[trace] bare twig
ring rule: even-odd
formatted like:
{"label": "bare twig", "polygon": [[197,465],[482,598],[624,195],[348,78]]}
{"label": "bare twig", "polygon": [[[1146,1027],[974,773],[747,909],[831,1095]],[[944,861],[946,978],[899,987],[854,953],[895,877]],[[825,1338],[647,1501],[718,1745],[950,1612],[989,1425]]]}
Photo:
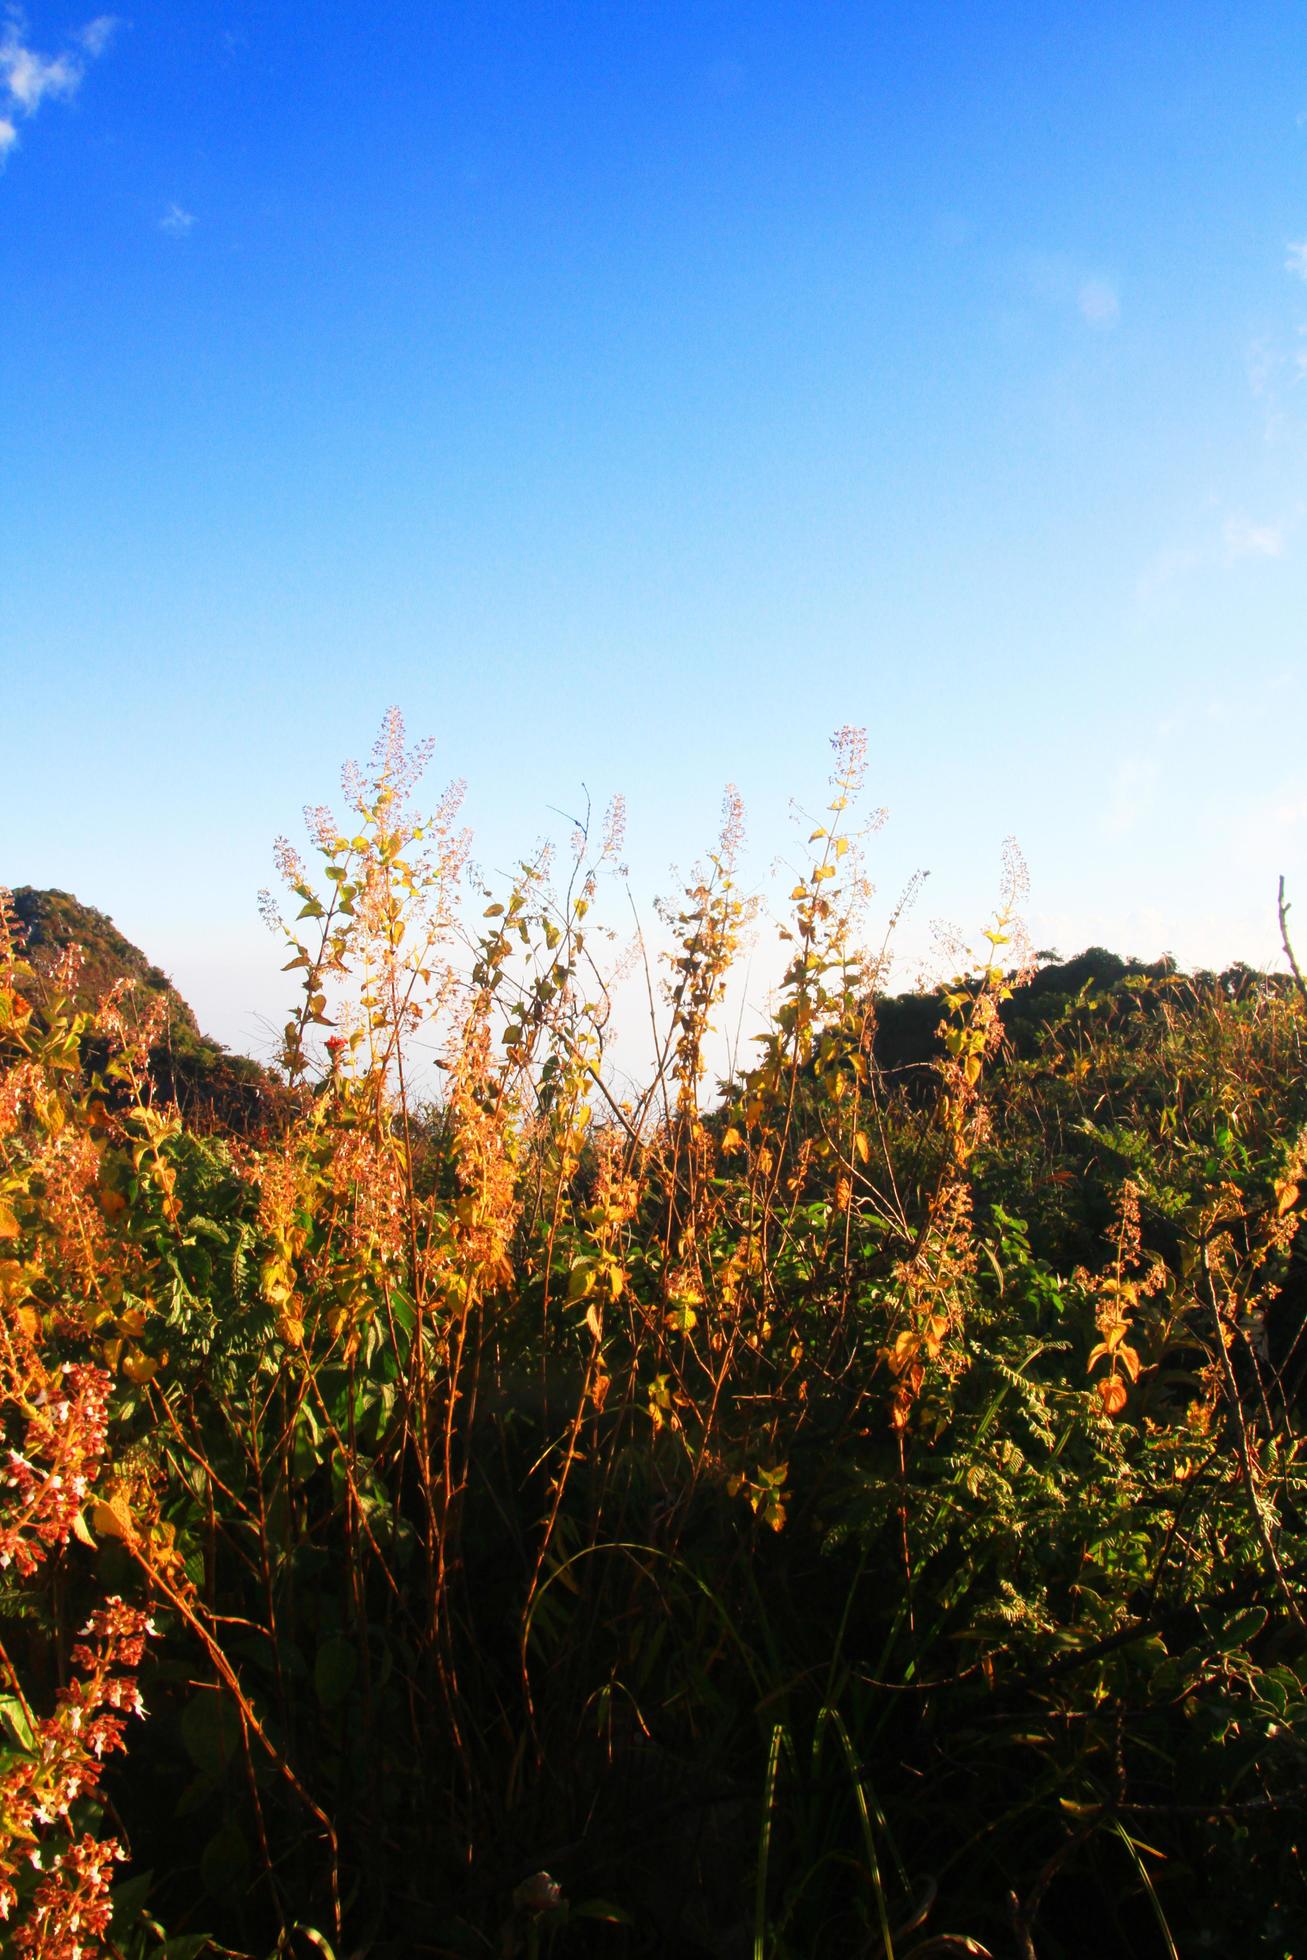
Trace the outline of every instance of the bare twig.
{"label": "bare twig", "polygon": [[1288,932],[1288,914],[1291,909],[1285,893],[1285,880],[1282,874],[1279,879],[1278,898],[1278,917],[1283,947],[1299,993],[1305,1004],[1307,1004],[1307,982],[1299,965]]}

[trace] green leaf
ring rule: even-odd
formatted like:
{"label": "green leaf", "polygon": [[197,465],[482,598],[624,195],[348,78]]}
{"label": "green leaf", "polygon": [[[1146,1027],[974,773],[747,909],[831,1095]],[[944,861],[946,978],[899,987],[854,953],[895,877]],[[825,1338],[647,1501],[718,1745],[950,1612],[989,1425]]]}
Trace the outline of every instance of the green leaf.
{"label": "green leaf", "polygon": [[1226,1624],[1221,1635],[1222,1645],[1227,1652],[1234,1647],[1246,1646],[1261,1632],[1267,1621],[1268,1615],[1266,1607],[1251,1606],[1236,1614]]}
{"label": "green leaf", "polygon": [[325,1960],[336,1960],[334,1950],[325,1937],[316,1929],[301,1921],[297,1921],[291,1930],[302,1935],[325,1956]]}
{"label": "green leaf", "polygon": [[0,1723],[21,1749],[30,1751],[35,1745],[35,1732],[21,1701],[16,1695],[0,1695]]}
{"label": "green leaf", "polygon": [[112,1888],[110,1895],[112,1911],[112,1930],[120,1938],[145,1906],[153,1883],[153,1871],[148,1871],[130,1877]]}
{"label": "green leaf", "polygon": [[569,1906],[569,1917],[588,1919],[621,1925],[630,1925],[634,1923],[629,1913],[619,1906],[605,1899],[597,1897]]}
{"label": "green leaf", "polygon": [[341,1634],[330,1637],[319,1646],[314,1667],[314,1687],[320,1703],[327,1709],[337,1708],[347,1699],[357,1674],[358,1658],[354,1643]]}
{"label": "green leaf", "polygon": [[201,1878],[206,1891],[215,1898],[224,1899],[241,1890],[248,1881],[251,1864],[250,1850],[244,1835],[234,1823],[227,1822],[217,1830],[206,1845],[200,1861]]}
{"label": "green leaf", "polygon": [[237,1711],[226,1695],[214,1690],[201,1690],[188,1703],[181,1720],[182,1739],[188,1754],[198,1769],[212,1773],[219,1773],[226,1769],[240,1744],[240,1723]]}

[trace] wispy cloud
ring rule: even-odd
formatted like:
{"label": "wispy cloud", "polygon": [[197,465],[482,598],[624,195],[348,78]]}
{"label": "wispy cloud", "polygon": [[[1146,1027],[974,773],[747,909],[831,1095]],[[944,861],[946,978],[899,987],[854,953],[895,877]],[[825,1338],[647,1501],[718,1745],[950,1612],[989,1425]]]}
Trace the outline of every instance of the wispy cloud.
{"label": "wispy cloud", "polygon": [[1282,557],[1285,549],[1285,527],[1279,523],[1257,524],[1243,515],[1235,515],[1226,519],[1222,533],[1224,552],[1227,562],[1250,558],[1274,559]]}
{"label": "wispy cloud", "polygon": [[0,165],[18,142],[18,121],[33,117],[46,99],[67,99],[75,93],[83,78],[88,61],[99,57],[106,49],[118,24],[114,15],[99,15],[74,34],[71,45],[55,55],[44,55],[28,44],[26,22],[21,14],[13,12],[0,30]]}
{"label": "wispy cloud", "polygon": [[1296,242],[1290,242],[1286,248],[1285,269],[1299,278],[1307,282],[1307,239]]}
{"label": "wispy cloud", "polygon": [[1269,337],[1261,334],[1249,344],[1246,356],[1246,368],[1249,387],[1255,398],[1264,398],[1271,389],[1279,362],[1279,356]]}
{"label": "wispy cloud", "polygon": [[1099,332],[1109,332],[1119,324],[1122,309],[1119,287],[1114,278],[1065,253],[1034,255],[1026,261],[1025,272],[1029,288],[1040,301],[1061,310],[1073,310],[1086,325]]}
{"label": "wispy cloud", "polygon": [[1194,576],[1205,577],[1239,566],[1284,559],[1307,514],[1307,505],[1300,501],[1283,507],[1274,517],[1260,521],[1236,510],[1219,519],[1214,511],[1199,536],[1184,544],[1174,543],[1156,551],[1139,572],[1135,589],[1135,604],[1145,616],[1172,607],[1183,597]]}
{"label": "wispy cloud", "polygon": [[159,228],[170,235],[183,236],[189,233],[195,222],[195,215],[174,201],[169,204],[159,221]]}
{"label": "wispy cloud", "polygon": [[115,15],[105,14],[96,17],[81,29],[77,37],[81,45],[90,57],[97,59],[106,49],[121,23]]}
{"label": "wispy cloud", "polygon": [[1082,317],[1090,326],[1102,331],[1110,330],[1118,324],[1120,317],[1120,300],[1115,286],[1106,279],[1092,278],[1081,283],[1077,295],[1077,306]]}

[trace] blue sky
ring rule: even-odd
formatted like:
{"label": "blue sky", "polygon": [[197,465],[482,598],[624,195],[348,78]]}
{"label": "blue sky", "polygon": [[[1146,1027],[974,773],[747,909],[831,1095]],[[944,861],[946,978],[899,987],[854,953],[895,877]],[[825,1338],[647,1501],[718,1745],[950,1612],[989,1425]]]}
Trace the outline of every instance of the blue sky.
{"label": "blue sky", "polygon": [[480,860],[506,866],[589,791],[627,794],[632,888],[642,906],[712,839],[723,782],[745,793],[755,879],[790,845],[789,796],[820,802],[833,727],[867,724],[873,800],[891,811],[871,856],[885,908],[917,865],[932,871],[904,956],[926,956],[933,916],[978,926],[996,892],[1001,839],[1014,832],[1030,864],[1034,937],[1069,954],[1090,941],[1206,962],[1273,959],[1275,878],[1284,871],[1307,913],[1307,29],[1295,5],[687,4],[173,5],[106,14],[36,3],[0,28],[0,620],[6,789],[0,880],[65,886],[104,909],[174,975],[215,1034],[256,1048],[286,986],[254,905],[276,835],[334,789],[341,759],[366,751],[389,702],[439,742],[432,784],[464,775]]}

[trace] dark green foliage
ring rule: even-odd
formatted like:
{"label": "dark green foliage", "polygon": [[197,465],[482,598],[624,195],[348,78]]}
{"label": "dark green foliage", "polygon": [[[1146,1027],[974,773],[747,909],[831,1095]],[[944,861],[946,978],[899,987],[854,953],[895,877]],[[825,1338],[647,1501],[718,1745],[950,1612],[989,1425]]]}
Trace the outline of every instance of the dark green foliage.
{"label": "dark green foliage", "polygon": [[[65,892],[22,886],[11,892],[13,910],[23,932],[26,953],[38,978],[49,979],[61,957],[75,951],[76,969],[67,997],[72,1010],[91,1014],[113,989],[127,984],[134,1011],[140,1013],[156,1002],[161,1012],[161,1029],[150,1050],[151,1071],[160,1095],[176,1102],[190,1123],[241,1135],[261,1134],[284,1125],[292,1107],[278,1078],[248,1056],[235,1054],[201,1031],[193,1011],[164,973],[118,930],[110,918]],[[102,1064],[107,1052],[104,1042],[88,1034],[88,1062]]]}

